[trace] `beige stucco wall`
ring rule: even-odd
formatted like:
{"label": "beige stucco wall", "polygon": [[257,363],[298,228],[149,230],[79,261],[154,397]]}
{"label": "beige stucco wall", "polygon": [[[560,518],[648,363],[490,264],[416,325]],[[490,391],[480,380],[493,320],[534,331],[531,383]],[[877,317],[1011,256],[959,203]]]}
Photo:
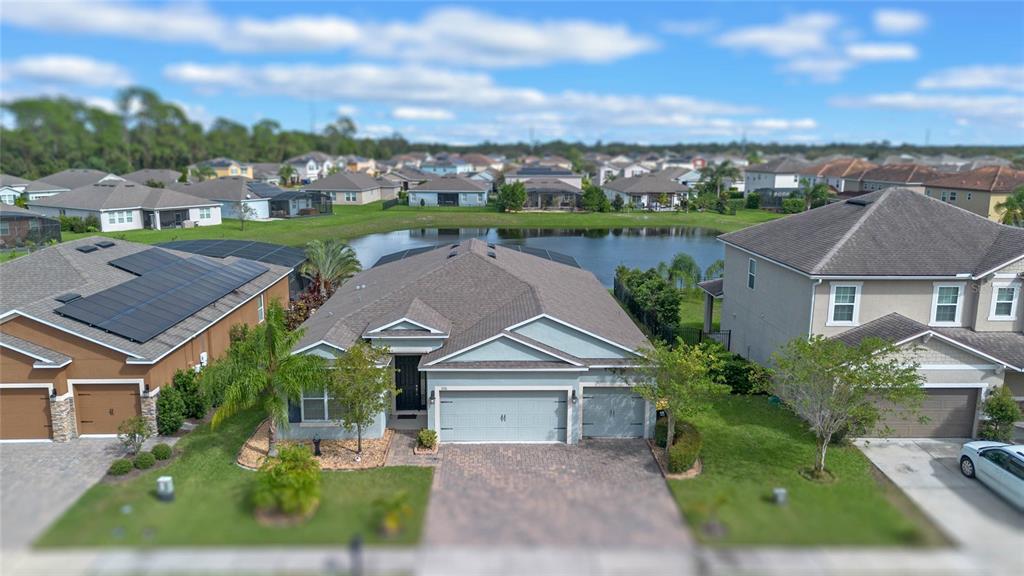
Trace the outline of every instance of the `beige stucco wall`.
{"label": "beige stucco wall", "polygon": [[952,205],[956,206],[992,220],[998,221],[999,217],[994,208],[996,204],[1004,201],[1008,195],[1004,193],[992,193],[985,191],[968,190],[952,188],[933,187],[929,186],[925,188],[926,195],[939,200],[943,192],[956,192],[956,201],[947,201]]}
{"label": "beige stucco wall", "polygon": [[[831,285],[836,284],[861,284],[860,304],[857,319],[857,325],[862,325],[894,312],[927,325],[931,320],[931,311],[935,281],[930,280],[824,280],[817,286],[814,307],[814,333],[832,336],[852,328],[852,326],[828,326]],[[977,298],[976,294],[977,288],[972,282],[963,280],[942,281],[943,284],[964,284],[964,300],[961,315],[961,325],[970,328],[975,318]]]}
{"label": "beige stucco wall", "polygon": [[[997,320],[989,320],[992,309],[993,284],[1015,283],[1018,288],[1018,294],[1024,291],[1024,281],[1020,280],[1019,275],[1024,274],[1024,259],[997,270],[991,275],[979,281],[977,290],[978,304],[975,313],[975,331],[1013,331],[1020,332],[1024,331],[1024,296],[1018,295],[1018,299],[1015,321]],[[1016,280],[1013,276],[1018,276]]]}

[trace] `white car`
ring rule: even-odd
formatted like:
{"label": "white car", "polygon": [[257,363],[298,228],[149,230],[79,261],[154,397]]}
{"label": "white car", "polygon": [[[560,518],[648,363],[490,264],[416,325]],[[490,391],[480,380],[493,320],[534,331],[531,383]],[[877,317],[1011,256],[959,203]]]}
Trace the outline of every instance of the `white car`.
{"label": "white car", "polygon": [[976,478],[1020,510],[1024,511],[1024,445],[1013,445],[990,441],[976,441],[964,444],[961,450],[960,469],[963,475],[969,478]]}

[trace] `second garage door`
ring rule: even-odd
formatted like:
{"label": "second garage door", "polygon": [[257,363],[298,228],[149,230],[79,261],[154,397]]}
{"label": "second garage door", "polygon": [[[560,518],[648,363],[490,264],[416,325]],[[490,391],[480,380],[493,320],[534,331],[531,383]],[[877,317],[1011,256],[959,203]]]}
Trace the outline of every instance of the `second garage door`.
{"label": "second garage door", "polygon": [[78,434],[117,434],[119,425],[126,419],[140,415],[141,411],[138,384],[104,384],[74,384],[75,409],[78,422]]}
{"label": "second garage door", "polygon": [[51,420],[49,402],[49,390],[45,388],[6,388],[0,390],[0,439],[48,439],[51,435]]}
{"label": "second garage door", "polygon": [[585,387],[583,395],[583,436],[594,438],[643,438],[646,404],[644,399],[630,388],[616,387]]}
{"label": "second garage door", "polygon": [[[976,413],[978,394],[978,388],[933,388],[925,390],[926,394],[917,414],[900,414],[898,410],[890,412],[884,416],[879,426],[879,433],[886,424],[890,429],[889,436],[896,437],[921,437],[946,438],[971,437]],[[921,416],[927,417],[927,421],[919,422]]]}
{"label": "second garage door", "polygon": [[565,391],[477,391],[471,392],[445,391],[440,393],[440,436],[442,441],[451,442],[565,442],[567,430],[567,395]]}

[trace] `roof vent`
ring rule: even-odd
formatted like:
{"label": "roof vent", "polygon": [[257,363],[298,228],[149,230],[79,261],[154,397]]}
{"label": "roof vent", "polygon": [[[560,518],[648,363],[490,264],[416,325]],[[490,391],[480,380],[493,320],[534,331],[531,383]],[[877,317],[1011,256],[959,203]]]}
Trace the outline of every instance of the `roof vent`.
{"label": "roof vent", "polygon": [[98,250],[98,248],[94,245],[83,245],[85,246],[80,246],[75,249],[83,253],[88,253],[93,252]]}
{"label": "roof vent", "polygon": [[67,303],[77,299],[81,298],[81,294],[70,292],[68,293],[62,294],[55,297],[55,300],[62,303]]}
{"label": "roof vent", "polygon": [[96,241],[95,246],[102,248],[108,248],[114,246],[115,244],[114,242],[107,240],[102,240],[104,241],[97,242]]}
{"label": "roof vent", "polygon": [[453,249],[458,248],[460,245],[460,243],[455,243],[451,245],[452,250]]}
{"label": "roof vent", "polygon": [[874,201],[871,199],[854,198],[847,200],[848,204],[860,206],[866,206],[872,203]]}
{"label": "roof vent", "polygon": [[496,253],[492,250],[493,251],[488,251],[487,255],[491,258],[496,258]]}
{"label": "roof vent", "polygon": [[488,248],[493,249],[495,248],[495,244],[493,243],[489,243],[487,244]]}
{"label": "roof vent", "polygon": [[454,250],[448,254],[447,258],[449,259],[454,257],[458,255],[458,253]]}

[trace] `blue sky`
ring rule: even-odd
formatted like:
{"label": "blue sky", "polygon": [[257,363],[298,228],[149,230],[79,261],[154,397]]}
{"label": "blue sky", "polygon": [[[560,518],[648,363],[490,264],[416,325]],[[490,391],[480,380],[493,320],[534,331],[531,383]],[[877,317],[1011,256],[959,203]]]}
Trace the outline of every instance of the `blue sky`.
{"label": "blue sky", "polygon": [[64,94],[109,107],[118,88],[132,83],[152,87],[206,124],[220,115],[247,124],[270,117],[291,128],[321,127],[339,114],[351,115],[363,135],[403,134],[411,140],[462,143],[555,139],[655,143],[748,140],[790,142],[871,141],[947,144],[1021,144],[1024,140],[1024,4],[969,2],[838,2],[637,3],[633,2],[436,4],[432,3],[136,2],[116,1],[5,2],[0,13],[0,96],[5,100],[38,94]]}

